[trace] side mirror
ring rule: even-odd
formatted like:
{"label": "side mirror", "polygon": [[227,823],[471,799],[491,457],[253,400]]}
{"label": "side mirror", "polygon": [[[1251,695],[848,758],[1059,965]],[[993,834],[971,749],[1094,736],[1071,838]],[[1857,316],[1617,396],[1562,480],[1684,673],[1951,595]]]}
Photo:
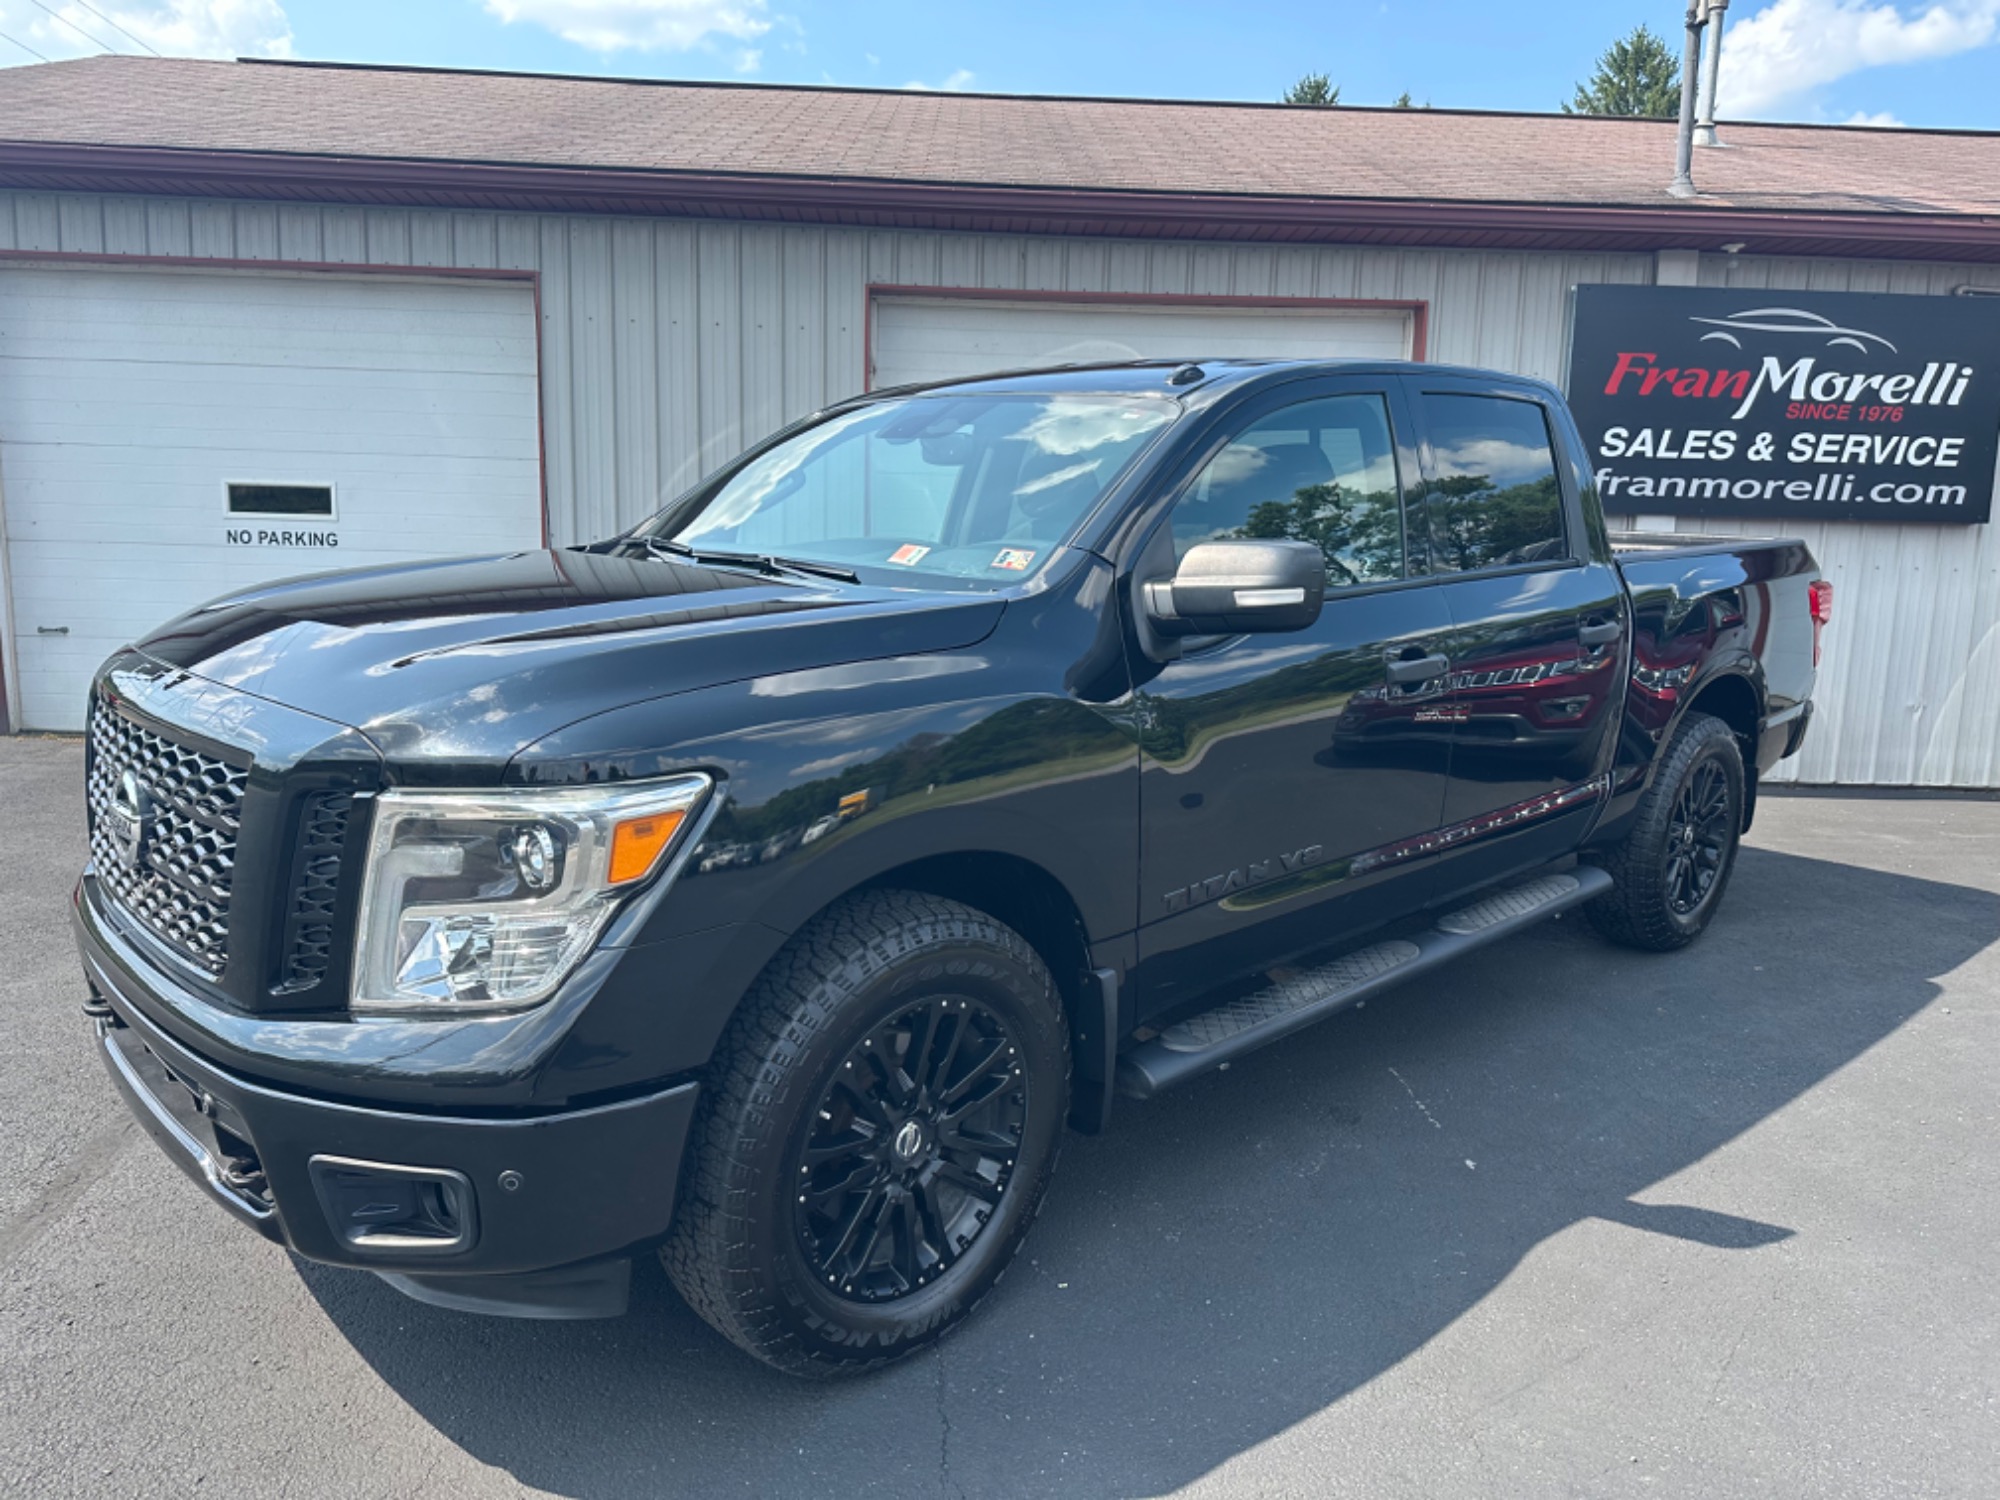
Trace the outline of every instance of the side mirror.
{"label": "side mirror", "polygon": [[1225,635],[1295,631],[1312,625],[1321,613],[1326,583],[1325,557],[1318,547],[1301,541],[1244,539],[1201,542],[1188,551],[1171,579],[1148,582],[1142,591],[1152,629],[1164,636]]}

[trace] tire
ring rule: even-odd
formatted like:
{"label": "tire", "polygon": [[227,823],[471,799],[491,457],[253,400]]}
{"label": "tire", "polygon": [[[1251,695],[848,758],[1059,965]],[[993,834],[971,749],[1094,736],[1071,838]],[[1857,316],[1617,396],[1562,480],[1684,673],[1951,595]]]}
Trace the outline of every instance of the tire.
{"label": "tire", "polygon": [[1057,992],[1040,957],[1021,935],[983,912],[928,894],[875,890],[843,899],[795,935],[754,986],[724,1036],[694,1126],[675,1225],[660,1255],[678,1291],[702,1318],[753,1356],[786,1373],[826,1378],[875,1368],[927,1346],[964,1318],[1002,1276],[1037,1213],[1061,1143],[1069,1083],[1069,1040]]}
{"label": "tire", "polygon": [[1586,905],[1586,914],[1600,935],[1623,945],[1656,952],[1672,951],[1692,942],[1705,929],[1720,904],[1734,864],[1743,822],[1746,777],[1735,733],[1722,721],[1706,714],[1689,714],[1676,732],[1622,842],[1596,857],[1617,883],[1612,891]]}

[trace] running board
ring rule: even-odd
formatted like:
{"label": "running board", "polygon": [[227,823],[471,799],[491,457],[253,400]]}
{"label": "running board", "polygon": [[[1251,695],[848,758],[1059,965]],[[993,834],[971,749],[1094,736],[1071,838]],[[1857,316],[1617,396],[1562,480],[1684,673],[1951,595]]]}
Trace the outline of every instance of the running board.
{"label": "running board", "polygon": [[1124,1054],[1118,1062],[1119,1091],[1143,1099],[1303,1028],[1339,1010],[1611,890],[1612,876],[1596,866],[1580,865],[1567,872],[1543,876],[1494,893],[1439,917],[1431,929],[1411,938],[1388,939],[1348,953],[1270,987],[1178,1022]]}

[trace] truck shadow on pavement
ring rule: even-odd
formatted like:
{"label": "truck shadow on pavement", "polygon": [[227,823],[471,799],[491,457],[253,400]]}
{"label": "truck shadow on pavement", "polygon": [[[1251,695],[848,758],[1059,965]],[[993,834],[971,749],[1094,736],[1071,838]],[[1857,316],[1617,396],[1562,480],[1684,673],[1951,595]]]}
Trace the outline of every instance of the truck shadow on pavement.
{"label": "truck shadow on pavement", "polygon": [[[309,1291],[372,1367],[444,1436],[527,1485],[581,1498],[646,1494],[1154,1494],[1180,1486],[1335,1402],[1412,1354],[1476,1306],[1541,1242],[1588,1220],[1610,1221],[1612,1236],[1668,1236],[1734,1255],[1813,1231],[1697,1204],[1651,1201],[1650,1189],[1784,1108],[1929,1005],[1943,976],[2000,938],[2000,899],[1991,892],[1746,848],[1724,912],[1695,948],[1666,958],[1611,949],[1571,919],[1534,931],[1149,1104],[1122,1102],[1106,1137],[1073,1138],[1022,1259],[977,1315],[939,1349],[860,1382],[829,1386],[790,1381],[755,1366],[683,1308],[650,1258],[640,1265],[632,1314],[608,1324],[535,1324],[480,1319],[413,1304],[370,1277],[300,1263]],[[1711,1254],[1695,1271],[1727,1275]]]}

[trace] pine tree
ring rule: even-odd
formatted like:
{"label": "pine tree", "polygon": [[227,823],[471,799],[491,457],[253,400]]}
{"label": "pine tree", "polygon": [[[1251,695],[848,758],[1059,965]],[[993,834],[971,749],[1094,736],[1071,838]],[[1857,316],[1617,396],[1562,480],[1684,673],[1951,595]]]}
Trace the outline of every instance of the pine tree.
{"label": "pine tree", "polygon": [[1305,74],[1279,101],[1284,104],[1330,107],[1339,105],[1340,86],[1331,84],[1327,73]]}
{"label": "pine tree", "polygon": [[1572,102],[1561,105],[1564,113],[1583,115],[1670,118],[1679,115],[1681,84],[1679,64],[1664,41],[1642,23],[1628,36],[1614,43],[1599,59],[1595,73],[1588,83],[1578,85]]}

